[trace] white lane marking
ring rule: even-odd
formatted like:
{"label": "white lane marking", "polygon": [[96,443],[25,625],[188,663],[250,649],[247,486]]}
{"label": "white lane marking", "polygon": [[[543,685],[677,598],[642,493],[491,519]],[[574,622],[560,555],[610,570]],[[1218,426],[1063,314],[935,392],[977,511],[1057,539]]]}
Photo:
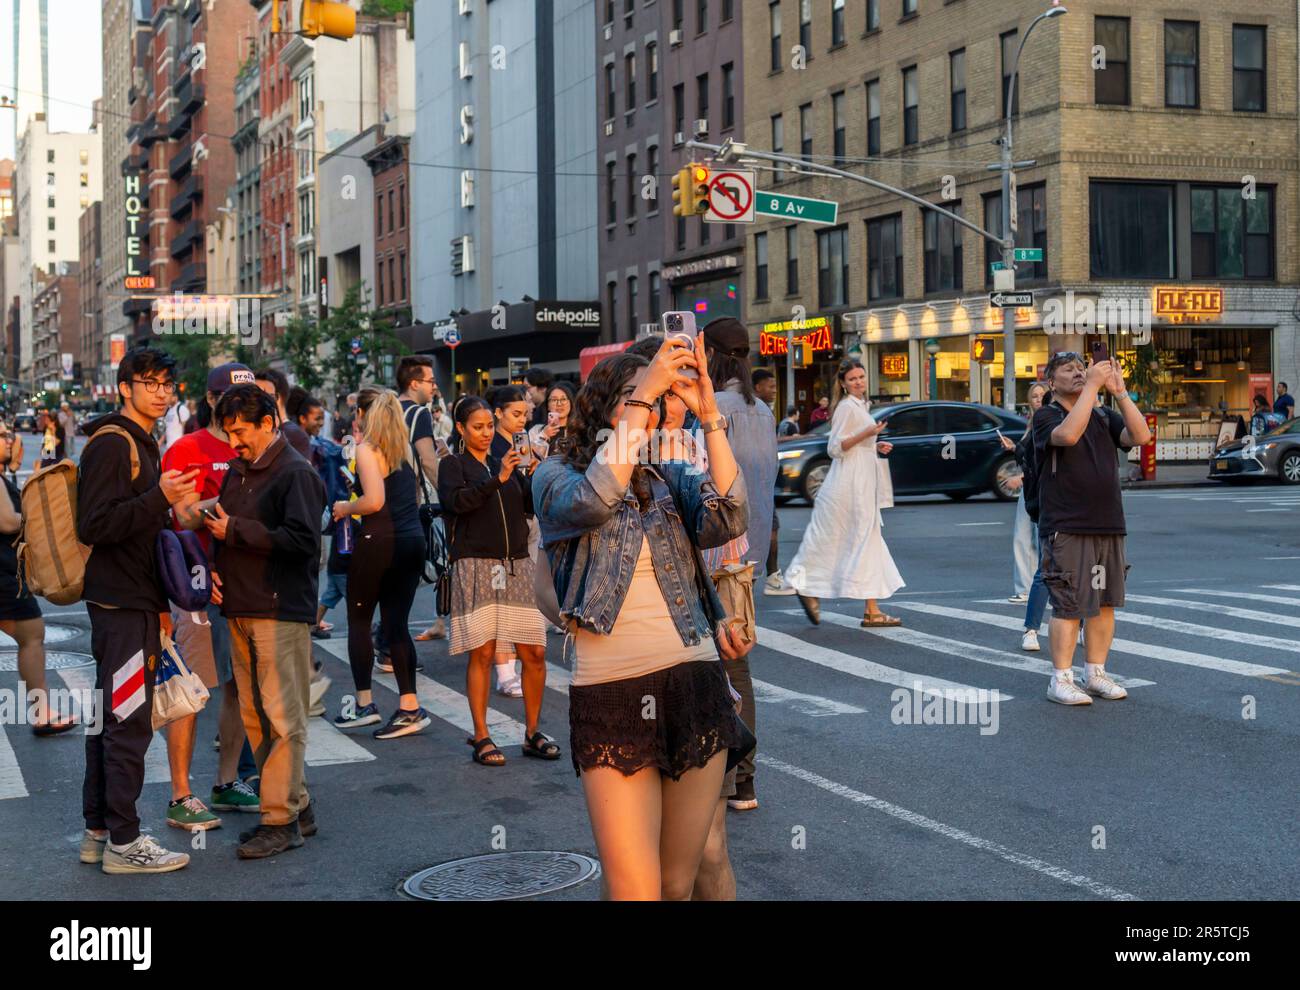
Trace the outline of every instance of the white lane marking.
{"label": "white lane marking", "polygon": [[[786,705],[801,713],[814,717],[841,715],[866,714],[868,710],[827,698],[789,690],[757,679],[752,679],[756,700],[764,703]],[[567,696],[571,685],[572,673],[567,669],[548,662],[547,686]]]}
{"label": "white lane marking", "polygon": [[1245,512],[1250,513],[1283,512],[1289,512],[1294,511],[1290,508],[1270,508],[1266,509],[1246,509]]}
{"label": "white lane marking", "polygon": [[[1268,648],[1300,653],[1300,642],[1232,629],[1227,629],[1155,617],[1117,612],[1117,618],[1175,632],[1182,632],[1230,642],[1241,642]],[[1238,608],[1212,603],[1145,595],[1127,595],[1129,599],[1141,603],[1177,608],[1188,608],[1234,618],[1300,628],[1300,619],[1257,610]]]}
{"label": "white lane marking", "polygon": [[838,796],[963,844],[979,851],[989,853],[1007,862],[1033,871],[1041,875],[1084,890],[1100,898],[1119,901],[1136,901],[1138,897],[1128,892],[1020,852],[884,800],[853,789],[812,772],[759,752],[756,762],[775,771],[784,773]]}
{"label": "white lane marking", "polygon": [[[1112,641],[1111,652],[1135,655],[1147,659],[1159,660],[1244,676],[1259,676],[1288,673],[1286,668],[1244,662],[1138,642],[1117,637]],[[895,602],[896,606],[941,616],[976,622],[1001,628],[1023,630],[1022,620],[1011,616],[993,615],[975,611],[917,602]],[[1148,617],[1125,614],[1123,610],[1116,610],[1116,617],[1143,624],[1158,625]],[[1239,641],[1240,636],[1226,632],[1222,638]],[[1173,626],[1187,626],[1182,623],[1172,623]],[[1170,631],[1188,631],[1185,629],[1171,629]],[[1198,629],[1209,629],[1212,627],[1194,627]]]}
{"label": "white lane marking", "polygon": [[[891,667],[835,650],[809,643],[796,637],[764,627],[758,627],[759,647],[783,653],[797,659],[804,660],[866,680],[911,689],[920,681],[922,694],[943,696],[945,691],[970,692],[980,690],[969,685]],[[1012,701],[1012,696],[993,689],[989,692],[1001,701]],[[908,603],[908,607],[923,607],[921,603]]]}
{"label": "white lane marking", "polygon": [[1264,584],[1262,587],[1271,589],[1293,591],[1300,591],[1300,585],[1294,584]]}
{"label": "white lane marking", "polygon": [[1175,588],[1174,591],[1182,593],[1196,594],[1233,599],[1239,599],[1285,605],[1300,605],[1300,598],[1256,593],[1229,591],[1201,588]]}
{"label": "white lane marking", "polygon": [[308,738],[305,761],[308,766],[326,766],[356,763],[374,760],[375,756],[323,717],[308,718]]}
{"label": "white lane marking", "polygon": [[[998,650],[900,627],[882,627],[866,630],[876,636],[950,656],[955,656],[977,662],[1040,675],[1050,675],[1054,668],[1050,661],[1025,655]],[[822,610],[822,620],[846,627],[859,627],[860,619],[854,616]],[[1151,686],[1156,682],[1150,680],[1113,676],[1115,682],[1127,688]],[[789,614],[803,614],[801,610],[787,610]],[[1085,674],[1082,668],[1075,668],[1080,678]]]}
{"label": "white lane marking", "polygon": [[16,754],[7,736],[5,726],[0,723],[0,800],[25,797],[29,796]]}
{"label": "white lane marking", "polygon": [[1300,556],[1272,556],[1261,558],[1265,560],[1300,560]]}
{"label": "white lane marking", "polygon": [[956,524],[956,526],[961,527],[990,526],[1001,526],[1006,524],[1001,521],[993,521],[991,522],[969,522]]}
{"label": "white lane marking", "polygon": [[[417,700],[429,713],[473,736],[473,726],[468,699],[463,695],[422,674],[416,673]],[[525,726],[503,713],[489,707],[486,717],[488,732],[498,746],[523,744]],[[315,645],[347,665],[347,643],[340,640],[317,641]],[[372,680],[396,694],[398,689],[394,676],[376,671]]]}

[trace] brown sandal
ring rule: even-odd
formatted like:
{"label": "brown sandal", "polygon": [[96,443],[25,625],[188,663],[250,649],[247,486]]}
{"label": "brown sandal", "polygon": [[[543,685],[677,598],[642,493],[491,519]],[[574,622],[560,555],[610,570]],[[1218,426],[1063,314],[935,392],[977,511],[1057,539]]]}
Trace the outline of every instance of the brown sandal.
{"label": "brown sandal", "polygon": [[874,613],[865,613],[861,625],[864,628],[881,627],[896,627],[902,625],[901,620],[895,616],[888,615],[882,612]]}
{"label": "brown sandal", "polygon": [[496,745],[490,736],[486,736],[476,742],[471,738],[467,738],[466,742],[473,747],[474,751],[472,758],[476,763],[486,766],[503,766],[505,762],[505,755]]}

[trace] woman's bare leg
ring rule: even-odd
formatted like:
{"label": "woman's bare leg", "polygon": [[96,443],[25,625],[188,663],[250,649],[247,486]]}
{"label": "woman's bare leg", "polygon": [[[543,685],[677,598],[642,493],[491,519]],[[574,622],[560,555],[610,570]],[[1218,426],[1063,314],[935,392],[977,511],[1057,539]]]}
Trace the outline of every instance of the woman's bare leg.
{"label": "woman's bare leg", "polygon": [[466,692],[469,702],[474,731],[473,736],[476,742],[489,734],[486,725],[486,715],[490,690],[491,671],[496,649],[496,640],[491,640],[470,651],[466,671]]}
{"label": "woman's bare leg", "polygon": [[17,657],[19,680],[25,685],[29,698],[22,701],[24,705],[31,704],[37,723],[44,724],[52,717],[47,704],[44,639],[45,629],[43,618],[0,621],[0,629],[17,641]]}
{"label": "woman's bare leg", "polygon": [[521,662],[522,670],[522,686],[526,719],[526,737],[530,737],[537,731],[544,694],[546,674],[545,647],[526,644],[516,644],[515,649]]}
{"label": "woman's bare leg", "polygon": [[659,900],[661,893],[660,835],[661,799],[661,775],[656,767],[645,768],[627,777],[613,767],[598,767],[583,771],[581,778],[603,875],[602,898],[609,900]]}
{"label": "woman's bare leg", "polygon": [[726,750],[715,754],[704,767],[686,771],[678,781],[662,777],[662,810],[659,842],[663,900],[690,900],[720,793],[726,766]]}
{"label": "woman's bare leg", "polygon": [[721,796],[717,803],[691,897],[694,901],[734,901],[736,897],[735,877],[730,863],[726,832],[727,799]]}

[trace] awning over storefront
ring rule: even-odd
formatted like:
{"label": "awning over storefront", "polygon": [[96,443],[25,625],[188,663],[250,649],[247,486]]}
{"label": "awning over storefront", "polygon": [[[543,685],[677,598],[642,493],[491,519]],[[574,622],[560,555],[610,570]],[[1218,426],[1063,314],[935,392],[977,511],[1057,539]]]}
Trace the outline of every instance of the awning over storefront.
{"label": "awning over storefront", "polygon": [[585,382],[591,372],[598,363],[605,358],[622,352],[631,345],[631,340],[581,349],[579,356],[581,381]]}

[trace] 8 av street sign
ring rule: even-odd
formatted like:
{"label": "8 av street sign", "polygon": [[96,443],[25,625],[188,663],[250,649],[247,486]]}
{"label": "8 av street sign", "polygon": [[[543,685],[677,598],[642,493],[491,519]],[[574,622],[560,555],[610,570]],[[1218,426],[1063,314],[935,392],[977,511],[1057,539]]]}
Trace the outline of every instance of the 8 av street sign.
{"label": "8 av street sign", "polygon": [[1031,248],[1016,248],[1014,251],[1014,262],[1043,262],[1043,249]]}
{"label": "8 av street sign", "polygon": [[989,295],[989,303],[992,307],[1001,308],[1015,308],[1032,307],[1034,300],[1033,292],[1012,293],[1008,292],[994,292]]}
{"label": "8 av street sign", "polygon": [[782,195],[758,190],[756,196],[757,200],[755,209],[758,215],[778,217],[799,221],[824,224],[835,224],[838,216],[838,202]]}

